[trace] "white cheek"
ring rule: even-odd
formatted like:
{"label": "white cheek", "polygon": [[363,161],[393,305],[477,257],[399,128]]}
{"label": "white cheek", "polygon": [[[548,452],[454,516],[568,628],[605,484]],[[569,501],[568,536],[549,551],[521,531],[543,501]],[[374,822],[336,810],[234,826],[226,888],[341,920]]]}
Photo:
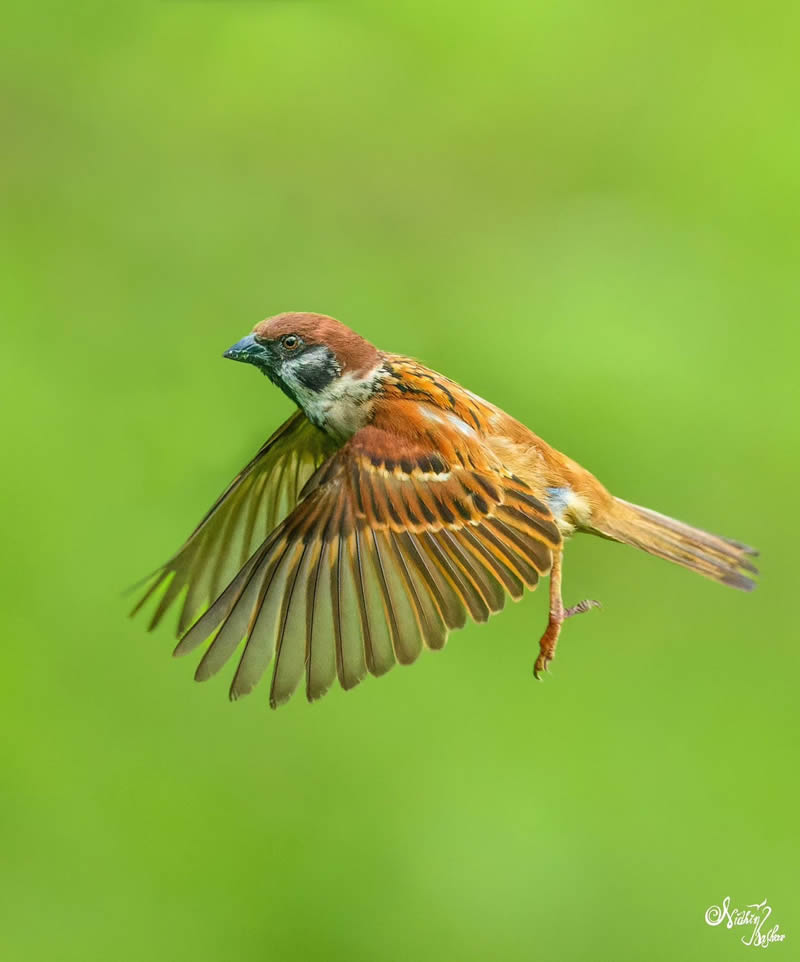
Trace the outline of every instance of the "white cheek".
{"label": "white cheek", "polygon": [[285,363],[281,370],[281,378],[292,391],[302,405],[313,402],[314,395],[297,377],[292,365]]}

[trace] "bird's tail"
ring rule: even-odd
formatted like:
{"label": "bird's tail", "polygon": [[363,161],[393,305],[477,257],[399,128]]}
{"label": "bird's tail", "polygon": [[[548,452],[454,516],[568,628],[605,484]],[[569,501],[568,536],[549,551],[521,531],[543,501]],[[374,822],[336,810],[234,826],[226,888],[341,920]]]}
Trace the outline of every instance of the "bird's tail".
{"label": "bird's tail", "polygon": [[759,572],[750,559],[758,555],[758,551],[744,544],[698,529],[646,508],[635,505],[615,497],[612,503],[599,519],[593,519],[592,530],[606,538],[637,547],[656,556],[680,565],[721,583],[745,591],[753,590],[757,584],[752,576]]}

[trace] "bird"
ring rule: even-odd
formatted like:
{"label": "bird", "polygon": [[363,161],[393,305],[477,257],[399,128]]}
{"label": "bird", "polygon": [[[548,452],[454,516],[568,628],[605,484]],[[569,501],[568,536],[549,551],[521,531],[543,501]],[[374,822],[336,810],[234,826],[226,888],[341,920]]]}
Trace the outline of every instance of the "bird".
{"label": "bird", "polygon": [[600,606],[591,598],[566,607],[561,597],[564,544],[575,533],[588,533],[632,546],[734,588],[750,592],[756,585],[755,549],[613,496],[593,475],[500,408],[410,357],[384,352],[329,315],[288,311],[261,321],[222,356],[253,366],[292,400],[298,409],[275,431],[217,499],[181,548],[153,574],[132,615],[151,598],[159,598],[148,627],[153,630],[178,601],[176,656],[186,655],[207,643],[194,676],[205,681],[238,656],[229,692],[232,701],[251,692],[271,667],[269,703],[274,708],[287,702],[303,682],[308,702],[321,698],[336,682],[350,690],[368,675],[381,676],[397,664],[411,664],[424,649],[441,650],[451,630],[482,621],[549,575],[549,612],[532,673],[539,680],[550,667],[565,620]]}

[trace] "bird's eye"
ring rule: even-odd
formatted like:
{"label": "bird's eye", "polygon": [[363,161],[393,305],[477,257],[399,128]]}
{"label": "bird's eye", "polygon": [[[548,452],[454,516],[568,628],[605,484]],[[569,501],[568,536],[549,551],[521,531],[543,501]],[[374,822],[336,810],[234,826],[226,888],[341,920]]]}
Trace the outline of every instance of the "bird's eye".
{"label": "bird's eye", "polygon": [[282,347],[288,351],[293,351],[300,345],[300,340],[298,336],[293,334],[289,334],[284,336],[281,340]]}

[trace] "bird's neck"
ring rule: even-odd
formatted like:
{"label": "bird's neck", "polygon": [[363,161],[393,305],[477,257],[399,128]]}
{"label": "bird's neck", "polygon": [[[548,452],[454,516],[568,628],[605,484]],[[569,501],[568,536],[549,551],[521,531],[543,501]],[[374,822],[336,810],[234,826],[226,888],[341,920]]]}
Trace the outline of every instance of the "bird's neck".
{"label": "bird's neck", "polygon": [[301,388],[295,388],[297,402],[311,422],[338,441],[346,441],[370,421],[375,397],[382,383],[385,374],[380,363],[366,372],[344,373],[320,391],[306,391]]}

